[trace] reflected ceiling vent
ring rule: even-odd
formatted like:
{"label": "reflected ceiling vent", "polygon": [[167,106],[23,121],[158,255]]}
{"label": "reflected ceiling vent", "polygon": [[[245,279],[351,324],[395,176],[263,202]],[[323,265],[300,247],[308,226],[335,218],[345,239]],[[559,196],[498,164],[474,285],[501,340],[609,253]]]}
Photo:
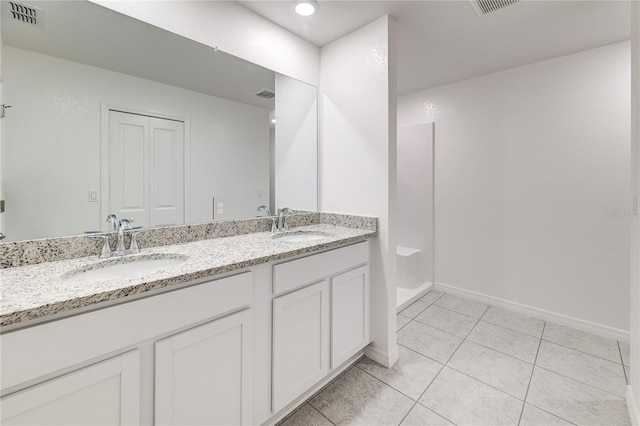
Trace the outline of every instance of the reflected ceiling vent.
{"label": "reflected ceiling vent", "polygon": [[485,15],[514,4],[519,2],[519,0],[470,0],[471,3],[474,9],[479,16]]}
{"label": "reflected ceiling vent", "polygon": [[15,1],[2,1],[2,13],[3,17],[21,22],[22,23],[44,28],[44,10],[39,8]]}
{"label": "reflected ceiling vent", "polygon": [[253,93],[256,96],[271,100],[275,98],[275,91],[271,89],[265,88],[263,88]]}

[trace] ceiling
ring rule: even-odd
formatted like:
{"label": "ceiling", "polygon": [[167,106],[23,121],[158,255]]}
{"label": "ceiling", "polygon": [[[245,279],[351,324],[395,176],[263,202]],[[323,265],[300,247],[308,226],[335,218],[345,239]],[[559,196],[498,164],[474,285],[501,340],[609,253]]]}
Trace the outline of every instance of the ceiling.
{"label": "ceiling", "polygon": [[468,0],[416,1],[320,1],[318,11],[312,17],[299,17],[293,10],[293,1],[254,0],[238,2],[247,8],[319,46],[324,45],[387,14],[397,20],[398,94],[404,94],[462,80],[629,39],[630,35],[630,1],[557,1],[537,1],[525,0],[487,15],[478,16]]}
{"label": "ceiling", "polygon": [[255,92],[263,88],[275,89],[275,73],[272,71],[201,44],[87,1],[45,0],[28,0],[24,3],[44,10],[44,28],[28,25],[10,18],[4,9],[2,16],[2,42],[7,45],[88,65],[139,77],[162,83],[269,109],[274,109],[274,101],[255,96]]}

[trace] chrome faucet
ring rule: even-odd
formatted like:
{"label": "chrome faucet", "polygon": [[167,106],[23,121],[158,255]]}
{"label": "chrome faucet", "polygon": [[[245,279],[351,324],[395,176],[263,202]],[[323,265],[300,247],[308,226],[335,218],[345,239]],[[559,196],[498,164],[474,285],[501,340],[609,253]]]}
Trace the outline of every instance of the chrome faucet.
{"label": "chrome faucet", "polygon": [[124,230],[131,230],[131,220],[127,219],[122,219],[118,222],[117,233],[117,241],[114,255],[122,255],[127,253],[125,248],[124,237]]}
{"label": "chrome faucet", "polygon": [[[101,239],[103,243],[99,258],[108,258],[116,256],[121,256],[129,254],[139,253],[140,251],[136,238],[138,234],[147,230],[140,227],[137,229],[132,229],[131,222],[135,221],[132,219],[123,219],[118,221],[115,215],[110,214],[107,219],[107,220],[117,233],[117,240],[115,250],[111,250],[109,243],[109,235],[105,234],[99,234],[87,235],[88,237]],[[125,231],[131,230],[131,240],[129,249],[126,249],[124,239]]]}
{"label": "chrome faucet", "polygon": [[278,229],[278,218],[275,217],[271,215],[270,209],[266,205],[262,205],[257,208],[258,213],[259,212],[264,211],[266,215],[265,217],[269,217],[272,221],[272,225],[271,232],[273,233],[277,231]]}
{"label": "chrome faucet", "polygon": [[289,229],[288,224],[286,219],[288,215],[293,215],[295,214],[293,210],[287,207],[283,207],[283,208],[278,210],[278,230],[282,232],[287,230]]}
{"label": "chrome faucet", "polygon": [[117,230],[118,222],[117,216],[114,214],[109,214],[106,220],[107,223],[109,223],[109,231],[114,232],[118,231]]}

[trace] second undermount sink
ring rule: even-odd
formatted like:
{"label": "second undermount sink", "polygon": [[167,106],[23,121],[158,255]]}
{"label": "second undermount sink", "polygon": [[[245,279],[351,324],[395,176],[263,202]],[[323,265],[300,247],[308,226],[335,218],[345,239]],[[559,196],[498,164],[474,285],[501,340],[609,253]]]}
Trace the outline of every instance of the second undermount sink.
{"label": "second undermount sink", "polygon": [[287,231],[280,233],[275,234],[271,237],[275,240],[290,242],[307,242],[318,241],[326,239],[332,235],[324,232],[318,231],[296,230],[294,231]]}
{"label": "second undermount sink", "polygon": [[116,279],[126,279],[157,272],[180,265],[189,259],[187,256],[178,254],[147,254],[149,255],[119,257],[110,259],[99,263],[77,269],[68,273],[64,277],[65,281],[73,282],[102,281]]}

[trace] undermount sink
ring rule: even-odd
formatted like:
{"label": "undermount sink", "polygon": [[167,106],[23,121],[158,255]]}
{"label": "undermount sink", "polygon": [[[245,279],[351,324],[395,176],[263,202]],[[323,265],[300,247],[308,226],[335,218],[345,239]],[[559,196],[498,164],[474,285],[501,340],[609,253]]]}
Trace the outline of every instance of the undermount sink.
{"label": "undermount sink", "polygon": [[272,238],[280,241],[293,242],[305,242],[318,241],[329,238],[330,234],[324,232],[318,231],[314,231],[298,230],[296,231],[287,231],[273,235]]}
{"label": "undermount sink", "polygon": [[188,256],[177,254],[151,254],[138,256],[112,258],[100,263],[80,268],[65,274],[64,280],[70,282],[102,281],[116,279],[126,279],[156,272],[173,267],[178,266],[188,260]]}

